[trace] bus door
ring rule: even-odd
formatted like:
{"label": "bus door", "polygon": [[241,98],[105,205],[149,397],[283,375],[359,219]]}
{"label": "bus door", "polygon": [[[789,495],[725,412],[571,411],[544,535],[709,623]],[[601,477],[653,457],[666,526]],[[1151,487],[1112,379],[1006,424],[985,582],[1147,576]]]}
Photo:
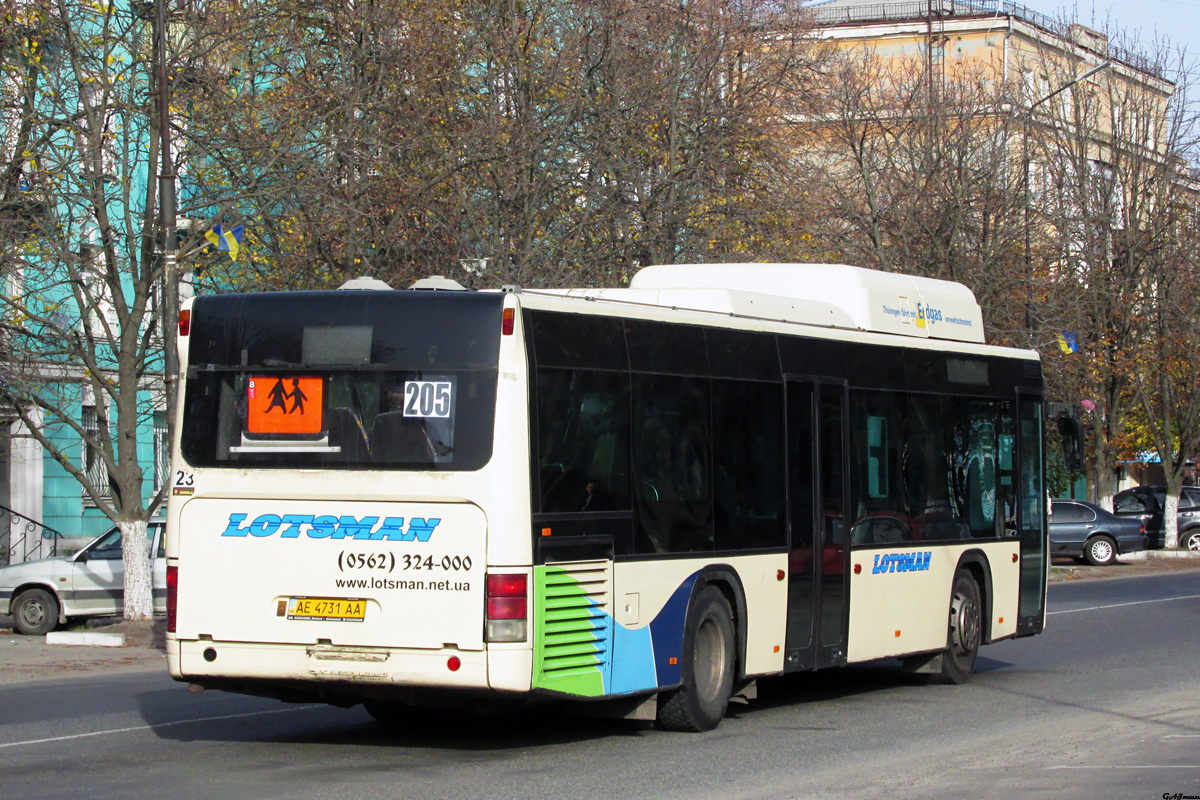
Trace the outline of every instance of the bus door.
{"label": "bus door", "polygon": [[848,603],[846,570],[847,560],[847,482],[845,432],[847,390],[844,380],[787,378],[787,413],[789,524],[789,571],[785,671],[794,671],[846,664],[845,645]]}
{"label": "bus door", "polygon": [[1044,501],[1043,409],[1040,396],[1018,392],[1017,403],[1017,503],[1021,566],[1019,582],[1017,636],[1038,634],[1043,628],[1045,607],[1047,554],[1047,537]]}

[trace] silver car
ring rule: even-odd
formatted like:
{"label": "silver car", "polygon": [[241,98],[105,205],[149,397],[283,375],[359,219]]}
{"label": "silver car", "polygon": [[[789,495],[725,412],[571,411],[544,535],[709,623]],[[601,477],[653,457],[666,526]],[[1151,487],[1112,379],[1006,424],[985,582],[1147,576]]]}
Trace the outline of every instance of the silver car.
{"label": "silver car", "polygon": [[[89,543],[74,555],[31,561],[0,568],[0,615],[11,614],[16,632],[29,635],[43,635],[70,618],[121,615],[124,604],[124,580],[120,530],[116,526]],[[152,561],[153,606],[155,614],[166,614],[166,566],[164,521],[156,518],[147,525]]]}

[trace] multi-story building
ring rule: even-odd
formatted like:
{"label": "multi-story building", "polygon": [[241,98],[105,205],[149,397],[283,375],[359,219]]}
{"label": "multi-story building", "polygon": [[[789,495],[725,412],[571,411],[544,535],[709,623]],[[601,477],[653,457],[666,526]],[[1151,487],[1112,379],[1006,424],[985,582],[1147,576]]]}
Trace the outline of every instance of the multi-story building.
{"label": "multi-story building", "polygon": [[[863,0],[830,0],[809,4],[822,37],[848,50],[871,51],[884,60],[917,57],[925,62],[936,99],[938,85],[967,69],[983,69],[999,95],[1020,105],[1016,110],[1048,112],[1067,108],[1073,87],[1062,92],[1055,106],[1043,109],[1040,100],[1066,82],[1101,64],[1110,64],[1095,81],[1119,81],[1150,96],[1161,110],[1175,87],[1164,75],[1164,64],[1110,42],[1108,35],[1079,24],[1062,22],[1015,3],[991,1],[925,0],[892,3]],[[1154,148],[1160,143],[1151,129],[1147,144]]]}
{"label": "multi-story building", "polygon": [[[799,120],[819,143],[830,140],[818,162],[833,168],[851,162],[840,174],[861,183],[846,192],[845,228],[876,248],[881,261],[899,251],[891,265],[904,270],[975,269],[965,280],[979,292],[989,319],[1008,320],[998,337],[1041,349],[1061,400],[1090,399],[1094,420],[1121,420],[1129,401],[1120,388],[1131,366],[1120,361],[1138,347],[1140,334],[1125,324],[1135,304],[1154,296],[1162,259],[1152,255],[1153,245],[1171,238],[1165,228],[1179,203],[1196,207],[1197,185],[1173,138],[1179,105],[1162,49],[1134,53],[1111,42],[1107,34],[1008,2],[933,0],[897,3],[833,0],[809,4],[820,37],[868,76],[845,88],[831,81],[827,91],[847,90],[828,107]],[[1111,493],[1117,471],[1119,428],[1104,432],[1096,422],[1090,477],[1100,498]],[[1083,354],[1059,353],[1058,334],[1068,325],[1078,332]],[[905,138],[909,149],[895,156]],[[907,167],[913,175],[895,177]]]}

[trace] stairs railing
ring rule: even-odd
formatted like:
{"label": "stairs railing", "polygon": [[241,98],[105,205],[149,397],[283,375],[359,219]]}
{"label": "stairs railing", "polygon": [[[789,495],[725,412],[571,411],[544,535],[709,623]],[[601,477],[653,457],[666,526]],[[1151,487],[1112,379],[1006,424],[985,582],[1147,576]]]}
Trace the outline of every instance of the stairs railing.
{"label": "stairs railing", "polygon": [[62,533],[5,506],[0,505],[0,565],[5,565],[58,555],[61,540],[65,537]]}

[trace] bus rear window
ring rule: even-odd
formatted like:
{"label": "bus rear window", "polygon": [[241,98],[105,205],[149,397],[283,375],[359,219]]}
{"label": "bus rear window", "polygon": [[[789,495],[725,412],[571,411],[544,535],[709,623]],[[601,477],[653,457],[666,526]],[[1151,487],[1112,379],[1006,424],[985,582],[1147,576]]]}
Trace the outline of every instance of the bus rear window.
{"label": "bus rear window", "polygon": [[184,457],[194,466],[369,469],[472,470],[482,467],[491,456],[502,300],[499,296],[417,292],[317,292],[274,295],[235,295],[198,298],[193,309],[181,444]]}

